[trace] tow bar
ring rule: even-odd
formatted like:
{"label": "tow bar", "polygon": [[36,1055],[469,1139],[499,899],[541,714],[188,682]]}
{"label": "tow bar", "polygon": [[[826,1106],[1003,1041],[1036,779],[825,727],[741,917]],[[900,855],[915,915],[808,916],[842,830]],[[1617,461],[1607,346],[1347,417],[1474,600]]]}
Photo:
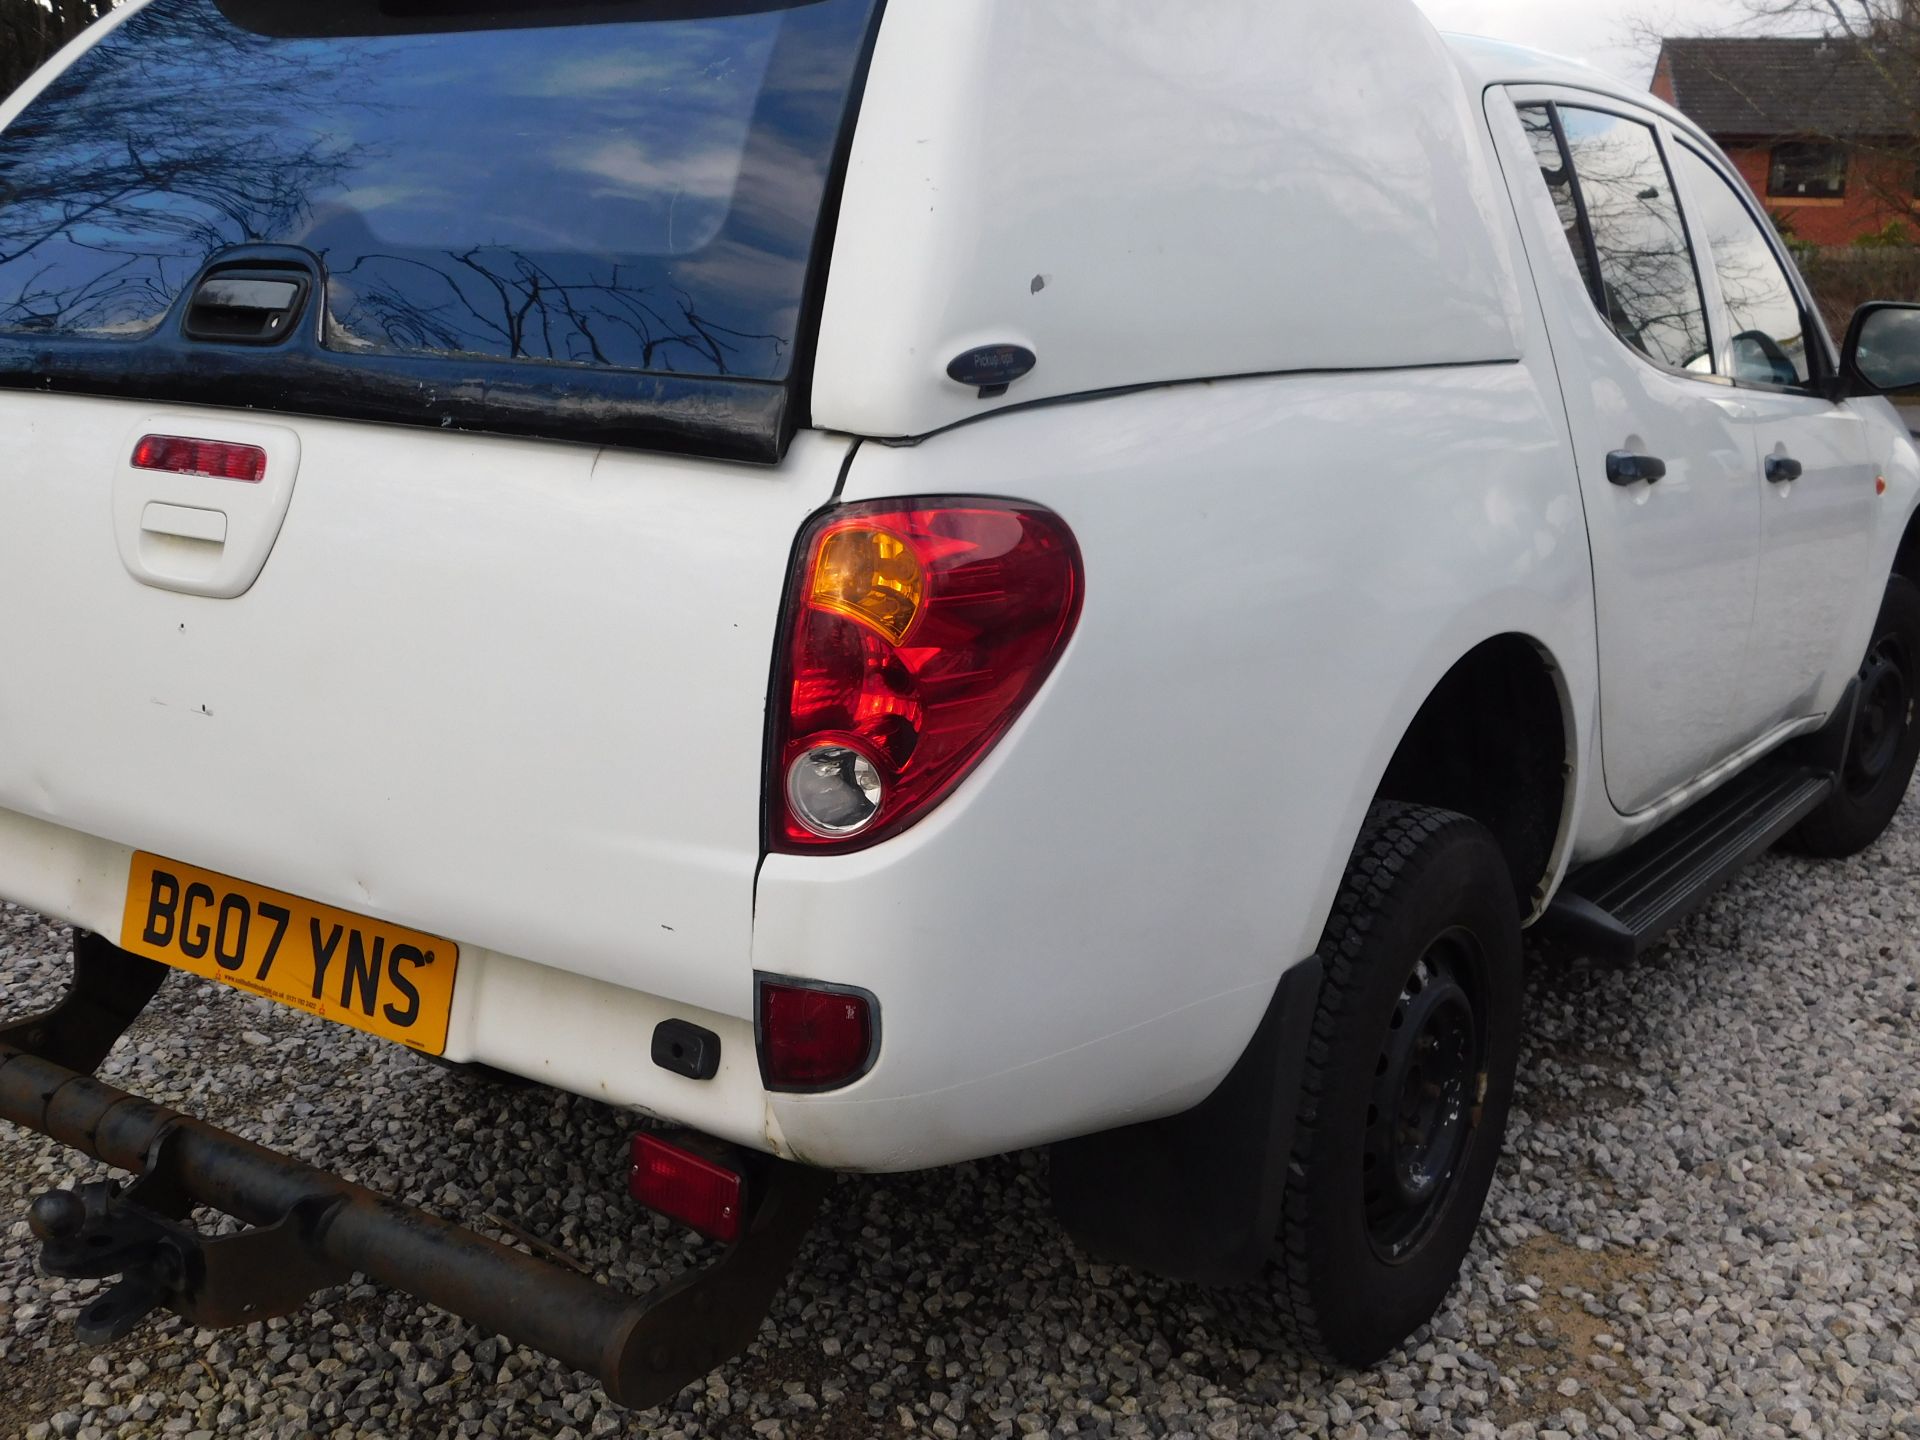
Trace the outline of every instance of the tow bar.
{"label": "tow bar", "polygon": [[[637,1408],[660,1404],[748,1347],[781,1287],[831,1180],[826,1173],[772,1161],[761,1174],[743,1235],[713,1266],[634,1297],[96,1080],[90,1075],[158,989],[168,971],[85,932],[76,934],[74,983],[60,1005],[40,1016],[0,1026],[0,1118],[49,1137],[135,1177],[42,1194],[28,1216],[46,1274],[68,1278],[121,1278],[79,1315],[78,1334],[93,1345],[115,1341],[164,1308],[203,1328],[227,1328],[285,1315],[355,1273],[417,1297],[593,1376],[616,1402]],[[189,1223],[198,1205],[217,1210],[253,1228],[209,1237]]]}

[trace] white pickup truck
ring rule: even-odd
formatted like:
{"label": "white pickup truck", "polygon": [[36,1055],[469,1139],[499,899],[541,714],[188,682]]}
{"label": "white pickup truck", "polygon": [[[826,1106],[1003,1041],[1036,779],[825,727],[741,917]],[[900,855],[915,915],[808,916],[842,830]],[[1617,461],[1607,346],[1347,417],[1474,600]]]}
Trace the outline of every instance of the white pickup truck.
{"label": "white pickup truck", "polygon": [[[622,1400],[657,1401],[750,1340],[833,1171],[904,1171],[1045,1144],[1064,1228],[1097,1254],[1200,1282],[1268,1284],[1306,1347],[1350,1364],[1380,1358],[1429,1317],[1455,1278],[1495,1172],[1515,1077],[1525,926],[1597,960],[1630,960],[1770,843],[1837,857],[1871,844],[1902,802],[1920,745],[1920,459],[1885,394],[1920,383],[1920,308],[1871,306],[1836,348],[1760,208],[1714,145],[1681,115],[1584,67],[1480,41],[1443,41],[1408,1],[626,0],[571,4],[132,0],[0,105],[0,894],[77,927],[75,986],[61,1007],[0,1029],[0,1113],[135,1174],[37,1201],[32,1220],[50,1272],[121,1277],[80,1319],[107,1340],[164,1306],[211,1326],[286,1312],[349,1271],[404,1287],[592,1371]],[[91,1072],[172,970],[235,986],[459,1064],[503,1070],[671,1123],[636,1136],[632,1193],[727,1246],[712,1269],[636,1299],[109,1088]],[[220,1208],[252,1228],[201,1235],[193,1209]]]}

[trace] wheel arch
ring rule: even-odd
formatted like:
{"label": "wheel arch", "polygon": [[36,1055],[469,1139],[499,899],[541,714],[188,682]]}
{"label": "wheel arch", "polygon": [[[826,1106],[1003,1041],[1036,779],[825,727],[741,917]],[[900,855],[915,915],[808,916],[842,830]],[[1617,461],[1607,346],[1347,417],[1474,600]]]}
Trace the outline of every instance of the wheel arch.
{"label": "wheel arch", "polygon": [[1375,791],[1374,798],[1438,807],[1470,816],[1487,827],[1507,856],[1523,921],[1543,912],[1570,840],[1575,807],[1579,739],[1567,674],[1546,644],[1527,634],[1508,632],[1489,637],[1465,652],[1431,689],[1402,734]]}
{"label": "wheel arch", "polygon": [[1920,505],[1909,516],[1901,539],[1896,550],[1892,568],[1892,572],[1920,584]]}

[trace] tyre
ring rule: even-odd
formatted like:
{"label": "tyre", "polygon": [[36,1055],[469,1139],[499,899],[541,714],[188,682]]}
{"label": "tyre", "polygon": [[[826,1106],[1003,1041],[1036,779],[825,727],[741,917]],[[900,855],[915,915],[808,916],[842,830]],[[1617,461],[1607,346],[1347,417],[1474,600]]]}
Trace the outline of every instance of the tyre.
{"label": "tyre", "polygon": [[1311,1036],[1274,1267],[1281,1318],[1301,1347],[1327,1362],[1366,1367],[1385,1356],[1432,1316],[1457,1278],[1495,1173],[1513,1090],[1521,1010],[1522,970],[1519,916],[1510,868],[1489,831],[1468,817],[1431,808],[1380,802],[1368,814],[1321,945],[1325,977]]}
{"label": "tyre", "polygon": [[1858,700],[1847,758],[1833,794],[1788,837],[1789,848],[1818,858],[1844,858],[1866,849],[1885,832],[1905,799],[1920,755],[1920,725],[1915,722],[1920,699],[1920,586],[1897,574],[1890,581],[1861,672]]}

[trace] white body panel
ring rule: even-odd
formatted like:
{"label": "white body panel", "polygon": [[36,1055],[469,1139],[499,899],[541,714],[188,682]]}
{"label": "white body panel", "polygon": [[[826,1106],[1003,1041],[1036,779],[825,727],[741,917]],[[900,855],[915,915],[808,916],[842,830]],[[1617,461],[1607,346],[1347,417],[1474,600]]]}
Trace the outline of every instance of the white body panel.
{"label": "white body panel", "polygon": [[[1827,713],[1859,657],[1898,541],[1920,498],[1920,460],[1884,402],[1803,411],[1723,386],[1699,416],[1632,371],[1580,288],[1529,156],[1496,155],[1486,90],[1530,83],[1632,100],[1593,73],[1486,45],[1445,50],[1407,0],[1365,0],[1315,13],[1246,0],[1192,14],[1147,1],[893,0],[883,26],[839,220],[808,430],[773,470],[541,443],[0,391],[0,895],[114,936],[136,846],[456,940],[464,952],[448,1051],[822,1166],[906,1170],[1173,1113],[1203,1098],[1236,1062],[1283,973],[1313,951],[1364,813],[1411,721],[1455,662],[1492,636],[1522,636],[1552,663],[1570,763],[1548,888],[1573,860],[1613,851]],[[804,521],[833,498],[1001,494],[1051,507],[1072,527],[1086,565],[1079,629],[1038,698],[977,770],[920,824],[862,854],[762,857],[765,709],[792,549]],[[125,478],[127,437],[173,423],[193,436],[281,426],[298,441],[298,482],[258,579],[229,599],[143,584],[116,541],[114,486],[134,484],[122,515],[219,503]],[[826,1096],[769,1095],[759,1084],[751,1016],[755,969],[870,989],[883,1012],[879,1059],[857,1084]],[[1805,483],[1768,494],[1758,464],[1780,441],[1887,477],[1875,506]],[[954,353],[996,340],[1032,345],[1042,367],[995,401],[945,379]],[[720,1076],[693,1082],[650,1063],[649,1032],[670,1015],[704,1023],[723,1039]],[[1656,424],[1676,482],[1652,498],[1610,487],[1594,464]],[[1602,736],[1603,695],[1671,729]]]}
{"label": "white body panel", "polygon": [[1760,564],[1746,686],[1747,708],[1763,727],[1828,710],[1856,669],[1866,642],[1856,621],[1863,589],[1877,588],[1861,579],[1883,579],[1887,568],[1873,569],[1878,512],[1886,502],[1875,492],[1888,447],[1867,406],[1835,406],[1813,396],[1751,394],[1749,430],[1758,470],[1769,456],[1790,455],[1806,467],[1800,481],[1762,485]]}
{"label": "white body panel", "polygon": [[1580,509],[1559,414],[1547,402],[1540,364],[1226,382],[1026,411],[901,449],[862,446],[848,476],[848,499],[993,487],[1059,511],[1085,552],[1089,601],[1070,650],[1037,702],[982,770],[932,817],[897,840],[843,860],[772,855],[761,872],[755,966],[869,987],[886,1005],[886,1046],[872,1075],[834,1096],[774,1098],[783,1133],[807,1158],[901,1169],[1173,1112],[1205,1097],[1249,1040],[1284,969],[1313,951],[1363,813],[1407,724],[1452,663],[1485,638],[1526,634],[1558,663],[1576,746],[1589,738],[1595,695],[1590,589]]}
{"label": "white body panel", "polygon": [[[919,435],[1014,404],[1154,382],[1245,374],[1503,360],[1516,355],[1520,297],[1500,234],[1497,193],[1442,43],[1408,0],[1344,0],[1304,20],[1298,7],[1239,0],[1196,8],[1142,0],[1063,5],[1017,0],[923,0],[890,7],[882,27],[847,180],[823,321],[814,402],[816,424],[871,436]],[[945,374],[957,354],[996,341],[1028,346],[1039,364],[1002,399],[983,399]]]}
{"label": "white body panel", "polygon": [[796,528],[832,494],[847,442],[807,433],[779,470],[312,420],[287,422],[300,436],[300,480],[266,569],[239,599],[200,598],[138,582],[121,562],[110,500],[138,425],[215,439],[259,429],[223,413],[0,392],[0,536],[0,637],[14,681],[0,685],[0,808],[344,907],[735,1016],[751,1017],[752,886],[760,852],[760,766],[772,635]]}

